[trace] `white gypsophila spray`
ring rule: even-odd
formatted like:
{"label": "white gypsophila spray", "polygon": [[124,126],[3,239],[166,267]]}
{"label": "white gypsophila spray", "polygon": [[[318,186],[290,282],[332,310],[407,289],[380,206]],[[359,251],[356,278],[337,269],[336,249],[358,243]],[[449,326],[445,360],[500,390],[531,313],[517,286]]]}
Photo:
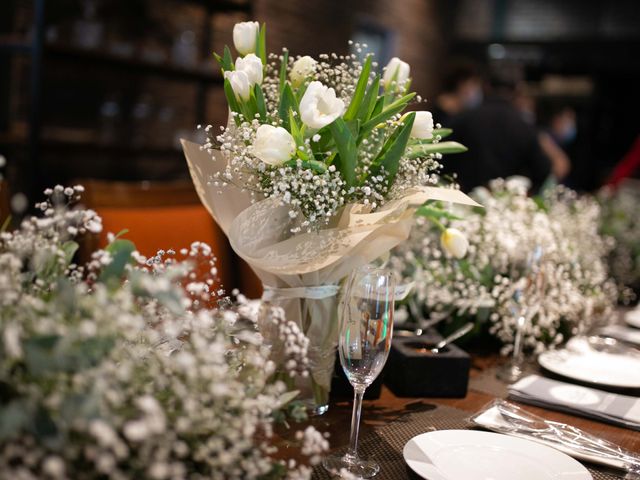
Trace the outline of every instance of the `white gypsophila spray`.
{"label": "white gypsophila spray", "polygon": [[605,235],[612,237],[615,241],[615,248],[611,250],[608,259],[611,274],[619,286],[621,295],[620,300],[625,303],[635,298],[640,289],[640,222],[638,218],[638,206],[640,202],[640,188],[637,182],[627,182],[615,189],[608,187],[601,190],[598,194],[598,200],[601,206],[600,230]]}
{"label": "white gypsophila spray", "polygon": [[544,252],[541,268],[543,290],[539,307],[524,338],[526,348],[538,352],[547,346],[561,343],[571,334],[588,329],[592,322],[606,317],[613,307],[616,290],[609,277],[604,259],[612,246],[610,239],[600,235],[598,229],[599,207],[592,198],[579,196],[567,188],[557,187],[540,199],[528,198],[524,186],[516,181],[498,179],[491,182],[490,189],[480,188],[472,193],[486,208],[462,220],[451,220],[448,225],[462,229],[470,242],[465,258],[457,259],[439,249],[438,233],[427,220],[419,220],[410,240],[396,249],[390,261],[402,278],[415,280],[415,300],[426,312],[447,314],[450,319],[469,318],[477,321],[479,330],[487,331],[504,345],[502,353],[508,353],[512,347],[515,332],[514,295],[529,254],[539,247]]}
{"label": "white gypsophila spray", "polygon": [[[0,465],[3,478],[28,479],[206,479],[310,478],[311,467],[328,447],[326,438],[314,430],[303,430],[297,437],[304,463],[284,459],[271,440],[275,418],[282,416],[295,396],[281,381],[272,381],[275,367],[256,327],[258,307],[239,297],[239,304],[213,308],[209,306],[218,292],[211,292],[212,281],[199,282],[191,276],[200,256],[213,276],[210,247],[198,242],[185,251],[186,261],[177,260],[173,251],[165,251],[148,260],[135,253],[132,243],[116,237],[106,250],[94,253],[86,266],[73,264],[74,232],[99,231],[100,219],[92,211],[69,209],[82,187],[69,190],[57,187],[47,192],[49,199],[38,205],[45,217],[27,219],[18,230],[0,234]],[[298,373],[305,371],[307,339],[284,319],[283,313],[275,308],[271,315],[278,318]]]}

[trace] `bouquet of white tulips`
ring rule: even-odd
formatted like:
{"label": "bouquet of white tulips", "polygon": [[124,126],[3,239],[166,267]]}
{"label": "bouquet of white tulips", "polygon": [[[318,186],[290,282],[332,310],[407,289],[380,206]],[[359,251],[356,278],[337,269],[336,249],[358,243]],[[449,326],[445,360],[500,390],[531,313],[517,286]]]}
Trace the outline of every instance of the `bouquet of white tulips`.
{"label": "bouquet of white tulips", "polygon": [[[402,113],[418,97],[410,90],[410,66],[395,57],[380,76],[372,55],[366,55],[362,64],[355,55],[322,54],[316,59],[306,56],[291,59],[286,49],[279,55],[267,55],[265,28],[252,21],[235,25],[233,37],[238,56],[235,60],[228,46],[218,58],[224,77],[224,89],[230,112],[229,123],[218,132],[207,125],[208,141],[203,147],[184,142],[185,153],[198,194],[228,237],[234,250],[249,263],[265,285],[265,298],[284,307],[289,319],[296,319],[310,340],[311,380],[316,404],[326,404],[337,340],[337,295],[342,279],[355,268],[381,257],[408,236],[416,208],[430,199],[478,205],[457,189],[436,187],[442,154],[466,150],[460,143],[440,141],[451,132],[436,125],[428,111]],[[424,215],[438,217],[443,211],[433,204]],[[360,53],[364,46],[354,45]]]}
{"label": "bouquet of white tulips", "polygon": [[427,111],[402,113],[418,97],[410,90],[410,66],[397,58],[391,60],[382,77],[374,72],[376,65],[369,54],[362,65],[355,56],[321,55],[317,60],[305,55],[292,60],[285,49],[281,55],[266,55],[265,27],[260,28],[256,21],[236,24],[233,37],[239,55],[234,61],[230,48],[226,47],[222,56],[216,55],[224,76],[224,88],[232,119],[222,133],[210,133],[207,149],[221,150],[229,164],[215,178],[218,184],[233,183],[255,194],[256,201],[269,196],[289,206],[291,218],[304,217],[292,232],[322,228],[348,203],[360,202],[375,210],[415,186],[436,184],[440,155],[466,150],[456,142],[440,142],[451,130],[435,128],[431,113]]}

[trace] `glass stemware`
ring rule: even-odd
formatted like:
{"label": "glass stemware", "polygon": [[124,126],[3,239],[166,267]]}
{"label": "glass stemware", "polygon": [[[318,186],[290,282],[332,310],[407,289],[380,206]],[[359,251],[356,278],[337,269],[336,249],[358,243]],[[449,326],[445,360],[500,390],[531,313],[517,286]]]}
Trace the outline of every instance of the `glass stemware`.
{"label": "glass stemware", "polygon": [[354,400],[351,424],[350,445],[345,455],[330,455],[323,460],[323,466],[332,473],[346,471],[360,478],[370,478],[377,474],[380,468],[376,462],[362,459],[358,455],[358,440],[362,401],[365,390],[381,372],[386,362],[391,344],[393,328],[395,281],[390,270],[365,267],[353,272],[347,285],[343,312],[341,317],[338,348],[341,365],[354,390]]}
{"label": "glass stemware", "polygon": [[513,294],[511,310],[516,318],[516,326],[513,351],[510,360],[497,371],[497,377],[506,382],[511,383],[521,378],[524,372],[523,365],[524,360],[523,343],[523,338],[528,325],[539,309],[544,291],[544,276],[541,263],[542,263],[543,251],[542,247],[536,246],[527,256],[523,272],[516,282],[516,287]]}

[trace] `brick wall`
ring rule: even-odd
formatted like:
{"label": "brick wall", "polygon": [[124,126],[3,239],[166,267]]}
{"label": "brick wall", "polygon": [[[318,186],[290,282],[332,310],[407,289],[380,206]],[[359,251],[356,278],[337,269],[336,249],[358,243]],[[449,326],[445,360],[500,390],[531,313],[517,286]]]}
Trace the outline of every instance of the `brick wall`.
{"label": "brick wall", "polygon": [[392,56],[398,56],[411,64],[413,80],[412,87],[424,96],[432,96],[435,92],[438,77],[436,69],[441,63],[444,44],[438,20],[436,0],[255,0],[254,15],[260,22],[267,22],[270,51],[277,51],[286,45],[293,54],[307,54],[316,55],[323,52],[344,53],[348,51],[347,43],[355,27],[362,21],[371,22],[393,31],[394,37]]}

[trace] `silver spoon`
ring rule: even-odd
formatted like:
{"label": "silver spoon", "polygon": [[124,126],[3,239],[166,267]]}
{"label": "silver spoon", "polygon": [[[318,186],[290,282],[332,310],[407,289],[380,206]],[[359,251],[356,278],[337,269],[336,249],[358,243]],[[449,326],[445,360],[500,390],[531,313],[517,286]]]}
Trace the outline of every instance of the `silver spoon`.
{"label": "silver spoon", "polygon": [[467,333],[473,328],[474,324],[473,322],[469,322],[445,338],[441,341],[434,347],[429,350],[433,353],[436,354],[448,344],[458,339],[463,336]]}

